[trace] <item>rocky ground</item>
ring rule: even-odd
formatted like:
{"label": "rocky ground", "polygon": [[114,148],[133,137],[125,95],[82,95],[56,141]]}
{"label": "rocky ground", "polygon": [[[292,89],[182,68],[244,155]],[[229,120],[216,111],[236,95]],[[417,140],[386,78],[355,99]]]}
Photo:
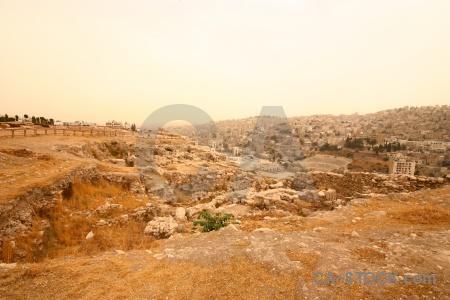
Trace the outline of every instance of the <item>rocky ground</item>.
{"label": "rocky ground", "polygon": [[[0,203],[0,293],[3,298],[11,299],[45,298],[155,299],[220,298],[355,299],[448,299],[450,295],[450,190],[447,179],[401,176],[391,176],[351,172],[340,174],[317,172],[296,174],[291,178],[275,180],[242,170],[220,154],[212,153],[178,138],[166,135],[156,147],[156,161],[143,167],[135,155],[133,140],[126,139],[70,137],[6,139],[0,148],[0,156],[2,165]],[[435,275],[436,284],[358,284],[357,273],[352,273],[356,282],[348,285],[338,278],[349,272],[382,272],[397,273],[395,278],[399,283],[409,276]],[[212,233],[203,233],[193,223],[202,211],[234,215],[233,224]],[[332,273],[337,283],[316,284],[314,280],[324,280]],[[320,271],[325,275],[314,277]]]}

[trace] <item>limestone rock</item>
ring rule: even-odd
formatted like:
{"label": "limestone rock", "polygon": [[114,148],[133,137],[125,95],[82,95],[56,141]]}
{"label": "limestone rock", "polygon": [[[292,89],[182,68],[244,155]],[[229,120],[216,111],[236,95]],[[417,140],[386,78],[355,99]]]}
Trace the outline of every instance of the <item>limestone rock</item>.
{"label": "limestone rock", "polygon": [[90,238],[94,237],[94,234],[92,230],[87,234],[86,239],[90,239]]}
{"label": "limestone rock", "polygon": [[149,235],[153,235],[159,238],[165,238],[169,237],[174,233],[178,226],[178,224],[171,216],[169,217],[157,217],[153,220],[148,222],[148,223],[145,229],[144,228],[144,233]]}
{"label": "limestone rock", "polygon": [[182,207],[177,207],[176,209],[175,218],[177,222],[182,222],[186,221],[186,209]]}

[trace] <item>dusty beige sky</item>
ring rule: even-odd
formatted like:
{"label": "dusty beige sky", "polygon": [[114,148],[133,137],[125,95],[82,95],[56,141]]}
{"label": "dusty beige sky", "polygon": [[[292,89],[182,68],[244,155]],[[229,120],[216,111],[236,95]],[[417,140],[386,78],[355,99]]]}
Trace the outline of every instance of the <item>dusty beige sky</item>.
{"label": "dusty beige sky", "polygon": [[394,107],[450,104],[450,1],[381,0],[371,1],[285,1],[281,0],[171,1],[132,1],[30,1],[0,0],[0,114],[30,114],[55,118],[67,121],[82,120],[102,123],[111,119],[140,123],[153,111],[165,105],[179,103],[195,105],[206,111],[214,120],[252,116],[259,112],[263,105],[282,105],[289,116],[323,113],[366,113]]}

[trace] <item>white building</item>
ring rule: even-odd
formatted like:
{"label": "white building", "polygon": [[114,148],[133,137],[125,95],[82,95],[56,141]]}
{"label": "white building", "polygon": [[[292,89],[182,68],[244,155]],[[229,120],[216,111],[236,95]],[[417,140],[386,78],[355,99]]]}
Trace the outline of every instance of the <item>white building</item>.
{"label": "white building", "polygon": [[402,174],[407,175],[414,176],[416,162],[413,160],[408,159],[404,157],[400,158],[391,158],[389,161],[389,173],[392,174]]}

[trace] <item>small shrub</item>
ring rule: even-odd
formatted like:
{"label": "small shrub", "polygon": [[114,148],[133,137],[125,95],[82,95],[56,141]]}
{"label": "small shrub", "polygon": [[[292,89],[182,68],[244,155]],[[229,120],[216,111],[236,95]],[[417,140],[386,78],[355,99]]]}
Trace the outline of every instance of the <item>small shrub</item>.
{"label": "small shrub", "polygon": [[205,211],[201,212],[197,219],[199,220],[193,222],[194,227],[195,226],[199,225],[203,227],[203,232],[209,232],[215,230],[217,230],[228,225],[228,221],[233,218],[234,218],[234,214],[226,214],[222,216],[221,213],[216,213],[216,215],[215,216],[211,216],[210,212]]}

